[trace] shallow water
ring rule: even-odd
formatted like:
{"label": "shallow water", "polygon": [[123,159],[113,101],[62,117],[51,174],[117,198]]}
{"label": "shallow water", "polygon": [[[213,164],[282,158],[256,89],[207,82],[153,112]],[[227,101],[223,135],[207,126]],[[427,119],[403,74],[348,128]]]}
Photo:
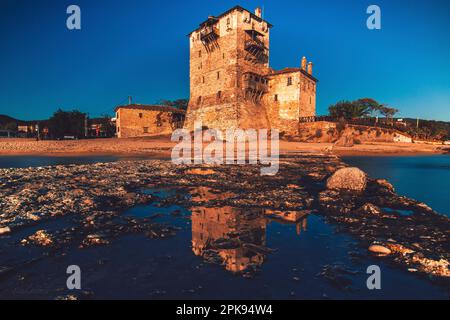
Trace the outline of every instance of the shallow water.
{"label": "shallow water", "polygon": [[374,178],[382,178],[386,179],[393,184],[398,193],[425,203],[437,211],[448,216],[450,215],[450,155],[434,155],[432,156],[361,156],[343,157],[344,161],[349,164],[360,168]]}
{"label": "shallow water", "polygon": [[104,162],[112,162],[127,158],[116,156],[30,156],[24,155],[26,156],[0,156],[0,168],[16,168],[39,167],[59,165],[84,164],[88,164]]}
{"label": "shallow water", "polygon": [[[54,231],[73,225],[71,217],[67,216],[26,228],[0,238],[0,298],[7,299],[13,298],[52,299],[58,296],[73,294],[85,299],[117,298],[162,299],[400,299],[450,299],[449,289],[438,286],[420,276],[386,263],[380,258],[371,257],[351,236],[336,232],[336,227],[328,224],[318,215],[303,216],[299,213],[291,212],[287,215],[262,209],[246,209],[230,207],[207,208],[201,205],[202,201],[230,196],[207,188],[192,190],[148,190],[144,191],[161,198],[160,202],[135,207],[126,211],[121,215],[140,219],[151,217],[157,222],[181,228],[174,237],[163,239],[150,239],[141,234],[120,236],[112,241],[110,245],[79,249],[77,244],[68,245],[62,251],[20,246],[19,241],[42,229]],[[374,177],[386,178],[394,184],[398,192],[425,202],[440,212],[449,212],[448,202],[449,156],[427,157],[345,157],[346,162],[360,167]],[[117,161],[122,158],[110,156],[100,157],[28,157],[0,157],[0,167],[21,167]],[[73,264],[79,265],[82,271],[82,292],[74,292],[66,290],[66,267]],[[382,290],[367,290],[367,267],[375,264],[382,268]],[[175,194],[193,198],[199,205],[190,209],[163,200]],[[217,240],[226,243],[217,256],[211,256],[208,247]],[[230,247],[228,241],[243,233],[245,242]]]}
{"label": "shallow water", "polygon": [[[123,215],[139,219],[153,217],[155,222],[167,224],[181,228],[175,236],[164,239],[149,239],[142,235],[128,235],[117,238],[110,245],[80,249],[75,245],[65,248],[64,252],[51,252],[42,256],[48,249],[18,246],[17,242],[41,228],[52,231],[71,224],[70,217],[64,217],[57,221],[21,230],[9,237],[0,238],[0,266],[14,267],[12,271],[0,277],[0,298],[54,298],[59,295],[78,294],[81,298],[200,299],[391,299],[449,299],[449,292],[416,275],[385,264],[382,259],[369,256],[364,248],[359,248],[355,240],[344,234],[337,234],[335,228],[325,223],[320,216],[314,215],[299,218],[298,222],[289,222],[273,216],[263,209],[243,209],[230,207],[208,208],[200,206],[201,201],[223,196],[203,188],[180,193],[184,196],[192,196],[200,202],[198,207],[186,208],[164,203],[164,197],[179,191],[171,190],[148,190],[153,194],[161,197],[161,201],[127,210]],[[219,249],[219,264],[208,262],[208,248],[214,241],[234,239],[239,233],[245,244]],[[82,271],[82,293],[71,292],[66,289],[66,267],[72,264],[79,265]],[[382,290],[371,291],[366,288],[367,267],[374,264],[380,265],[382,274]],[[319,273],[326,269],[336,271],[327,273],[332,276],[328,278]]]}

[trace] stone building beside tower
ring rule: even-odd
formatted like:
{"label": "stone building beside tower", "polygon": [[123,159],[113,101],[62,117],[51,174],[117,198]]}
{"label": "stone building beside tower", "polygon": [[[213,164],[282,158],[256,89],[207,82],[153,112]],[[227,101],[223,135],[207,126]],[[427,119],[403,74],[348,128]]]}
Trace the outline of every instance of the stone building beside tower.
{"label": "stone building beside tower", "polygon": [[312,74],[312,63],[303,58],[299,67],[274,70],[269,66],[269,44],[271,24],[262,18],[261,9],[257,8],[254,13],[237,6],[218,16],[211,16],[189,35],[190,49],[190,99],[184,127],[193,130],[195,121],[201,121],[203,126],[225,130],[229,128],[276,128],[283,132],[297,133],[299,118],[315,116],[316,104],[316,80]]}

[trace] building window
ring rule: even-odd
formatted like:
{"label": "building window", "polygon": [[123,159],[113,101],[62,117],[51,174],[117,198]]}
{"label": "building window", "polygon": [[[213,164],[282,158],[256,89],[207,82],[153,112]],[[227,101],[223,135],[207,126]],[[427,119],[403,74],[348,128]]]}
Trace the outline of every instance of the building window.
{"label": "building window", "polygon": [[216,97],[216,98],[219,102],[222,96],[221,93],[223,92],[219,91],[218,90]]}
{"label": "building window", "polygon": [[310,104],[312,104],[312,98],[310,97],[309,96]]}
{"label": "building window", "polygon": [[197,99],[197,105],[200,105],[202,101],[202,97],[200,95]]}
{"label": "building window", "polygon": [[292,77],[288,77],[287,81],[287,85],[289,86],[292,85]]}
{"label": "building window", "polygon": [[225,59],[225,53],[223,53],[222,57],[223,55],[223,59]]}
{"label": "building window", "polygon": [[201,49],[198,53],[198,57],[200,58],[202,54]]}
{"label": "building window", "polygon": [[142,118],[143,116],[143,114],[141,113],[139,113],[139,118]]}
{"label": "building window", "polygon": [[119,119],[119,112],[116,112],[116,119]]}
{"label": "building window", "polygon": [[274,97],[274,101],[278,101],[278,94],[275,94]]}
{"label": "building window", "polygon": [[206,77],[202,76],[202,81],[203,85],[205,82],[205,78]]}
{"label": "building window", "polygon": [[120,127],[117,127],[117,132],[120,132]]}
{"label": "building window", "polygon": [[217,74],[217,79],[220,79],[220,71],[218,71]]}
{"label": "building window", "polygon": [[143,133],[148,133],[149,129],[148,127],[143,127]]}

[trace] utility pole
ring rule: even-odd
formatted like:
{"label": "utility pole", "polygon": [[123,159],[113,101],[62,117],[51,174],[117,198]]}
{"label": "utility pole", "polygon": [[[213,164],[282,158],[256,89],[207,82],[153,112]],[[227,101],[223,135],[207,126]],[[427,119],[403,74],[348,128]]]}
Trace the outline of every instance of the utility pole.
{"label": "utility pole", "polygon": [[84,125],[84,135],[86,139],[88,136],[88,118],[87,114],[85,114]]}
{"label": "utility pole", "polygon": [[36,140],[39,141],[40,139],[40,134],[39,123],[37,123],[36,126]]}

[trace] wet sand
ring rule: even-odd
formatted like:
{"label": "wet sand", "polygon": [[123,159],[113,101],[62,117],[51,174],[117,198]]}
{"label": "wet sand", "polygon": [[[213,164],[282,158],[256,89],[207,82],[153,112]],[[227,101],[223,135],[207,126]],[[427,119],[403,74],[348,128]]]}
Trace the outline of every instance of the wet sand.
{"label": "wet sand", "polygon": [[[172,142],[169,135],[160,136],[141,138],[118,139],[114,138],[67,141],[37,141],[33,139],[0,139],[0,155],[46,155],[57,156],[110,155],[144,156],[150,158],[166,159],[170,158],[172,148],[178,143]],[[325,152],[343,156],[358,155],[363,155],[367,156],[374,155],[385,155],[389,156],[396,155],[427,155],[447,153],[450,147],[446,146],[420,144],[402,143],[368,143],[352,146],[354,147],[337,147],[330,143],[304,143],[298,142],[280,141],[280,153],[283,154],[301,153],[306,152],[321,153]]]}

